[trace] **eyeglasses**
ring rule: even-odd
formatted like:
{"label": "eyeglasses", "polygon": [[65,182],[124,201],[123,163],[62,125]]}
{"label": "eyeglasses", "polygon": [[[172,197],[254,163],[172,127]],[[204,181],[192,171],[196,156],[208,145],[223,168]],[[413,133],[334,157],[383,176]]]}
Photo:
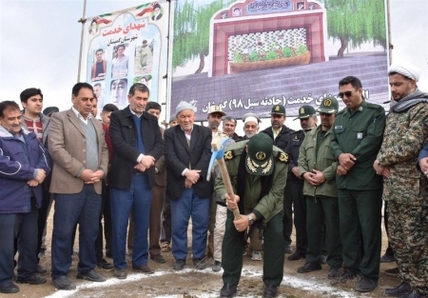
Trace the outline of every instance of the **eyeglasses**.
{"label": "eyeglasses", "polygon": [[339,98],[343,98],[345,95],[347,98],[351,97],[354,91],[346,91],[342,93],[341,91],[338,95]]}

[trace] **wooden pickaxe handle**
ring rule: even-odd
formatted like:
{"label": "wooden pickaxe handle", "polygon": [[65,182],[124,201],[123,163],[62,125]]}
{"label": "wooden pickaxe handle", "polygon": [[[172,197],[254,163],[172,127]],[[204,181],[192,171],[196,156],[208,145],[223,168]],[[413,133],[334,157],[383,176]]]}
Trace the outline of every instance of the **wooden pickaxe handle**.
{"label": "wooden pickaxe handle", "polygon": [[[228,195],[231,200],[234,200],[235,196],[226,165],[224,158],[222,157],[221,159],[217,159],[217,163],[219,167],[221,176],[226,189],[226,191]],[[234,220],[240,219],[241,215],[240,216],[239,208],[236,208],[232,210],[234,215]],[[220,146],[218,143],[213,140],[212,145],[211,143],[212,147],[215,151],[218,151]]]}

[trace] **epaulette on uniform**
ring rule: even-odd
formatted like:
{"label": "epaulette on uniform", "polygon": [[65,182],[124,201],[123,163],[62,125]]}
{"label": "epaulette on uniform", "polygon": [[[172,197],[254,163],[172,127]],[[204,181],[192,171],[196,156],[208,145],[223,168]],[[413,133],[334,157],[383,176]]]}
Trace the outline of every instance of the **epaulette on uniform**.
{"label": "epaulette on uniform", "polygon": [[291,141],[295,141],[293,142],[304,140],[302,139],[306,136],[305,135],[302,130],[297,130],[299,131],[294,131],[294,132],[290,134],[291,140]]}
{"label": "epaulette on uniform", "polygon": [[224,159],[226,160],[230,160],[234,159],[237,155],[236,156],[235,150],[227,150],[229,151],[225,151],[224,155]]}
{"label": "epaulette on uniform", "polygon": [[276,151],[276,157],[279,161],[283,163],[288,164],[289,160],[289,158],[288,154],[282,151],[278,151],[277,153]]}

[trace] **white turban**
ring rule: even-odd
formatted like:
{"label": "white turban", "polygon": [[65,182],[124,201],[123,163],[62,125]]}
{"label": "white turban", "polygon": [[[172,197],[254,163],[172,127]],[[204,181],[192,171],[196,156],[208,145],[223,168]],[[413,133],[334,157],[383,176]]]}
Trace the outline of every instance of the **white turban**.
{"label": "white turban", "polygon": [[177,105],[176,110],[176,115],[177,115],[184,110],[191,110],[195,112],[196,112],[196,108],[191,104],[185,101],[182,101]]}
{"label": "white turban", "polygon": [[421,71],[420,70],[420,69],[410,64],[406,63],[396,63],[398,64],[393,64],[389,67],[388,71],[388,75],[395,72],[400,74],[408,78],[417,82],[419,81]]}

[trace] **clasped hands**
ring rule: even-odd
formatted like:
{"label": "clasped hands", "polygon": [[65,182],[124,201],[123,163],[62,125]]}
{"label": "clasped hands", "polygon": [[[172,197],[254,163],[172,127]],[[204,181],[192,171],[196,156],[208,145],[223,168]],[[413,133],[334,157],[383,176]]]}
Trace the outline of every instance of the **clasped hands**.
{"label": "clasped hands", "polygon": [[342,176],[346,175],[349,170],[355,165],[356,158],[353,154],[349,153],[343,153],[339,155],[339,164],[337,168],[337,174],[341,176]]}
{"label": "clasped hands", "polygon": [[155,165],[155,158],[149,155],[144,155],[141,160],[134,168],[135,169],[141,172],[144,172],[149,168]]}
{"label": "clasped hands", "polygon": [[322,171],[316,170],[315,169],[310,172],[308,172],[304,173],[303,177],[307,182],[313,186],[317,186],[323,184],[326,180],[324,175]]}
{"label": "clasped hands", "polygon": [[32,179],[28,181],[27,180],[27,185],[29,185],[31,187],[36,187],[43,182],[46,177],[46,173],[44,169],[37,169],[37,174],[36,178]]}
{"label": "clasped hands", "polygon": [[80,177],[80,179],[84,181],[86,185],[87,184],[93,184],[100,181],[104,176],[104,171],[101,170],[93,171],[89,169],[84,169]]}
{"label": "clasped hands", "polygon": [[197,183],[200,177],[200,170],[187,170],[184,175],[185,177],[185,188],[187,189],[191,188],[193,184]]}

